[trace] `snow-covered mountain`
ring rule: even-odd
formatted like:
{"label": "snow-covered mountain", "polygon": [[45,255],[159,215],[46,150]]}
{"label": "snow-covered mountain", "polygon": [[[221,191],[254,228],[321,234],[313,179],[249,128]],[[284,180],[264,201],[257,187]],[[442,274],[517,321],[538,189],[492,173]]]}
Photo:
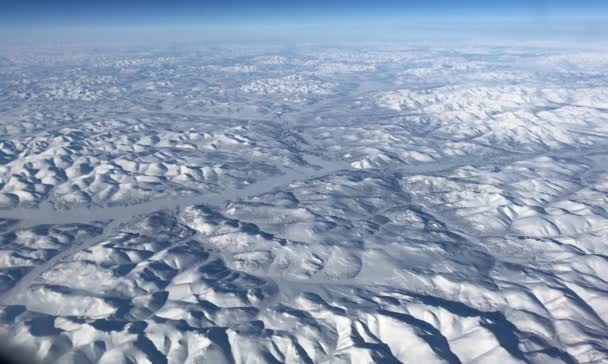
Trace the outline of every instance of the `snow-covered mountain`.
{"label": "snow-covered mountain", "polygon": [[608,363],[608,58],[603,50],[529,46],[417,47],[385,46],[380,47],[220,49],[216,48],[121,49],[1,48],[0,78],[0,331],[8,342],[49,362],[73,363]]}

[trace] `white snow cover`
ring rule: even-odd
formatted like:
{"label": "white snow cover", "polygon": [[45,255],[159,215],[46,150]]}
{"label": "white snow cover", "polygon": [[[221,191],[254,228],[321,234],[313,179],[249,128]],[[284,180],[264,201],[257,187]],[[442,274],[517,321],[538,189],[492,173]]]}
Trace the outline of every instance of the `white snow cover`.
{"label": "white snow cover", "polygon": [[261,79],[242,86],[241,91],[248,93],[252,93],[262,95],[281,95],[289,99],[289,97],[299,97],[309,95],[326,95],[331,94],[336,85],[329,82],[324,82],[318,79],[312,78],[309,76],[295,74],[279,78]]}
{"label": "white snow cover", "polygon": [[128,50],[96,48],[0,48],[0,332],[7,342],[45,361],[68,363],[608,363],[608,62],[604,52],[587,49],[478,46],[474,48],[407,47],[388,46],[274,49],[160,47]]}

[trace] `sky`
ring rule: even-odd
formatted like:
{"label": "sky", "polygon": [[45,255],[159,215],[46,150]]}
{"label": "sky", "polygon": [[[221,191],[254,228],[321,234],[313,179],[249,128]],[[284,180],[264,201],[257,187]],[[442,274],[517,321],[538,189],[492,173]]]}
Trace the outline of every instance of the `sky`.
{"label": "sky", "polygon": [[11,0],[1,0],[0,21],[11,23],[77,23],[81,21],[117,24],[128,22],[153,23],[200,22],[246,21],[311,20],[323,18],[341,18],[375,16],[428,17],[519,17],[523,18],[577,16],[597,16],[608,11],[608,0],[583,0],[575,1],[553,0],[536,0],[486,1],[470,0],[461,1],[451,0],[376,0],[372,1],[352,0],[309,0],[305,1],[273,0],[256,1],[230,0],[206,1],[200,0]]}
{"label": "sky", "polygon": [[373,38],[378,35],[386,37],[409,33],[408,29],[430,29],[447,34],[454,29],[475,33],[496,33],[528,35],[541,34],[600,38],[607,34],[608,0],[583,0],[575,1],[553,0],[513,0],[509,1],[447,0],[377,0],[373,1],[353,0],[272,0],[256,1],[234,0],[211,1],[199,0],[17,0],[0,0],[0,30],[9,30],[18,36],[64,29],[80,28],[89,31],[100,28],[135,28],[160,29],[164,27],[207,29],[207,33],[230,34],[235,38],[244,37],[278,37],[302,33],[311,34],[315,31],[322,39],[327,32],[348,36]]}

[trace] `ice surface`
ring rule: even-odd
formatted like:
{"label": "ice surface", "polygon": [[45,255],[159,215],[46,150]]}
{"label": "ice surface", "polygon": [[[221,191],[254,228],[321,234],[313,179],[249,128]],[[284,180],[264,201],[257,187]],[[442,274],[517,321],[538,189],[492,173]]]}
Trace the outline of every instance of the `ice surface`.
{"label": "ice surface", "polygon": [[468,48],[386,46],[348,48],[167,48],[126,50],[98,48],[1,48],[0,83],[0,332],[41,359],[65,363],[312,363],[577,363],[608,362],[608,59],[602,50],[499,46]]}

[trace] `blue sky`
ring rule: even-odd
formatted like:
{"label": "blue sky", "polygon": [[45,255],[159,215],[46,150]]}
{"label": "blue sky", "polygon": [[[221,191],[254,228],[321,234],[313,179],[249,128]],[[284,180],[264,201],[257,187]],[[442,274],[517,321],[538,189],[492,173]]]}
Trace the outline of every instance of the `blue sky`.
{"label": "blue sky", "polygon": [[334,19],[379,17],[428,18],[512,18],[530,19],[547,17],[594,16],[608,13],[608,1],[590,0],[569,1],[557,0],[544,0],[480,1],[418,0],[414,1],[378,0],[373,1],[351,0],[313,0],[303,1],[275,0],[255,1],[233,0],[214,1],[194,0],[106,0],[99,1],[67,0],[0,0],[0,21],[13,24],[26,23],[34,24],[94,22],[104,24],[119,24],[142,23],[154,24],[238,22],[309,21],[324,19]]}
{"label": "blue sky", "polygon": [[[84,38],[96,31],[108,39],[123,38],[136,34],[133,29],[157,32],[154,37],[166,36],[172,40],[187,37],[198,40],[275,41],[323,41],[331,38],[340,40],[391,41],[449,38],[473,39],[494,36],[507,39],[540,39],[565,37],[575,41],[591,39],[608,40],[608,0],[514,0],[508,1],[392,0],[310,0],[306,1],[284,0],[245,1],[241,0],[208,1],[202,0],[105,0],[97,1],[67,0],[0,0],[0,38],[15,42],[36,36],[53,38],[57,35]],[[171,34],[162,29],[177,30]],[[141,38],[154,38],[149,33]]]}

